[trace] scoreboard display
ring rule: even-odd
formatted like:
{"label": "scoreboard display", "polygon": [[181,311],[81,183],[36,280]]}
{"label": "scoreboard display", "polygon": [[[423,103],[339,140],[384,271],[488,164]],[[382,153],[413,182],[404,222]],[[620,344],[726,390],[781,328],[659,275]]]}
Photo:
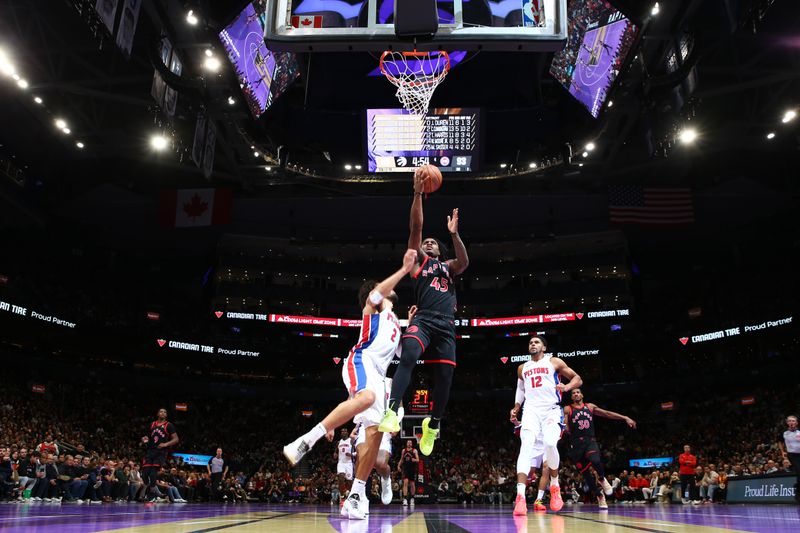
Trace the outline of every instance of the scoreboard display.
{"label": "scoreboard display", "polygon": [[418,389],[414,391],[414,395],[409,405],[409,413],[417,415],[429,415],[432,409],[432,400],[430,397],[428,389]]}
{"label": "scoreboard display", "polygon": [[480,110],[476,108],[434,108],[422,119],[404,109],[368,109],[366,129],[368,160],[368,171],[373,172],[412,172],[417,167],[427,164],[436,165],[443,172],[472,172],[478,170],[480,125]]}

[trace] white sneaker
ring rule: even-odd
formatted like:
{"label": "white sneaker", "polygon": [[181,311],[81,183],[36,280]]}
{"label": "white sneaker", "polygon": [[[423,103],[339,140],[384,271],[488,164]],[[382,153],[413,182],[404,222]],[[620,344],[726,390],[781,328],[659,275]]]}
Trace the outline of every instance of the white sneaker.
{"label": "white sneaker", "polygon": [[368,499],[366,497],[362,502],[362,503],[364,507],[364,512],[365,516],[368,516],[370,513],[370,503]]}
{"label": "white sneaker", "polygon": [[601,484],[601,485],[603,492],[606,496],[610,496],[613,492],[613,490],[606,478],[603,478]]}
{"label": "white sneaker", "polygon": [[393,496],[391,484],[391,478],[385,478],[381,477],[381,501],[383,505],[390,505],[392,501]]}
{"label": "white sneaker", "polygon": [[604,510],[608,510],[608,506],[606,498],[603,494],[598,497],[598,503],[599,509]]}
{"label": "white sneaker", "polygon": [[296,465],[310,449],[307,443],[300,437],[291,443],[283,447],[283,454],[292,467]]}
{"label": "white sneaker", "polygon": [[361,502],[358,494],[351,494],[345,502],[342,508],[343,516],[350,519],[364,520],[366,517],[363,507],[365,505]]}
{"label": "white sneaker", "polygon": [[402,504],[404,507],[408,505],[408,503],[407,499],[403,499],[402,502]]}

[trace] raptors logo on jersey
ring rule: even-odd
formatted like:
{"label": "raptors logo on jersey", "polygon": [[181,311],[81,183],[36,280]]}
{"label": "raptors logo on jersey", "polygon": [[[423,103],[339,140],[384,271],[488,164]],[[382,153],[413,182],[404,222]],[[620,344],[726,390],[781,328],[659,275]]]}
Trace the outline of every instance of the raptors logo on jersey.
{"label": "raptors logo on jersey", "polygon": [[588,405],[584,404],[580,407],[571,404],[568,421],[569,437],[570,442],[589,440],[594,440],[595,434],[593,423],[593,414]]}

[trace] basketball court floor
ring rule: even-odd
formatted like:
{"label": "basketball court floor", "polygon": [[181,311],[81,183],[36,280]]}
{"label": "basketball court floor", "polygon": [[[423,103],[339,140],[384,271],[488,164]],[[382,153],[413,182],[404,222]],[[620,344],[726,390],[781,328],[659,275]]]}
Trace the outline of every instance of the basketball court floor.
{"label": "basketball court floor", "polygon": [[100,506],[78,505],[8,504],[0,506],[0,532],[15,533],[58,530],[62,533],[76,533],[109,531],[202,533],[215,531],[236,532],[290,532],[391,533],[433,533],[612,532],[619,533],[649,532],[653,533],[742,531],[771,533],[800,531],[800,507],[777,505],[719,505],[695,507],[672,506],[614,506],[607,512],[599,512],[595,506],[566,507],[560,513],[530,514],[526,517],[512,517],[512,506],[420,506],[412,511],[396,505],[382,508],[376,504],[368,520],[362,521],[343,520],[328,506],[285,505],[281,506],[254,504],[232,505],[149,505],[108,504]]}

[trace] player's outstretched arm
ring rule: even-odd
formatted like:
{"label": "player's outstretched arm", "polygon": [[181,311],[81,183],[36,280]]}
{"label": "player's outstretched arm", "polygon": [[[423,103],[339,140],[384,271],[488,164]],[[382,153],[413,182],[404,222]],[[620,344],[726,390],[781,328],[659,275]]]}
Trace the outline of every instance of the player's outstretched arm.
{"label": "player's outstretched arm", "polygon": [[371,292],[366,302],[365,314],[372,311],[369,307],[377,308],[384,298],[388,297],[402,278],[407,274],[413,270],[416,265],[417,253],[416,249],[408,249],[404,255],[403,259],[403,263],[400,269],[377,285]]}
{"label": "player's outstretched arm", "polygon": [[588,404],[594,415],[614,420],[622,420],[626,422],[628,426],[634,429],[636,428],[636,422],[632,419],[624,415],[615,412],[602,409],[592,403]]}
{"label": "player's outstretched arm", "polygon": [[425,183],[429,178],[421,172],[421,167],[415,171],[413,184],[414,190],[414,196],[411,208],[410,217],[410,234],[408,244],[408,249],[419,250],[421,248],[423,224],[423,210],[422,197]]}
{"label": "player's outstretched arm", "polygon": [[452,238],[456,258],[448,262],[451,274],[455,276],[465,271],[469,264],[469,260],[466,248],[458,233],[459,213],[458,207],[452,211],[452,215],[447,217],[447,226]]}
{"label": "player's outstretched arm", "polygon": [[562,383],[556,384],[556,389],[561,392],[568,392],[574,389],[582,387],[583,382],[580,376],[561,359],[556,357],[552,357],[551,362],[559,375],[570,380],[567,384]]}

